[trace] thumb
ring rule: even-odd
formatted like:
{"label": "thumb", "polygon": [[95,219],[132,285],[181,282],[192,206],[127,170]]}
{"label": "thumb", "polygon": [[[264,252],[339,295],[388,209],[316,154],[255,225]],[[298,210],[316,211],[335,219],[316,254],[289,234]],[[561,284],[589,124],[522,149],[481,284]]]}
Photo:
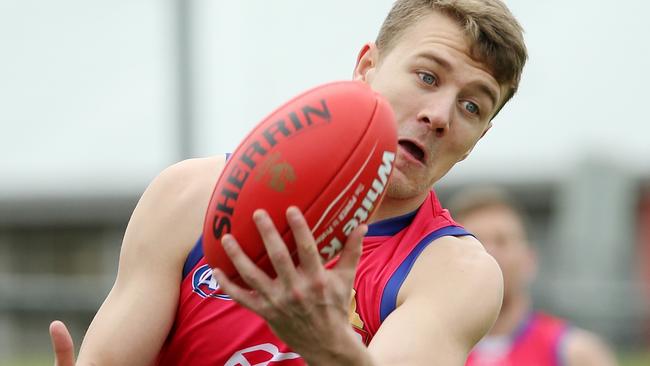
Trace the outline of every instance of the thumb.
{"label": "thumb", "polygon": [[50,336],[55,357],[55,361],[54,366],[74,366],[75,362],[74,357],[74,346],[72,338],[64,323],[57,320],[51,323],[49,329]]}

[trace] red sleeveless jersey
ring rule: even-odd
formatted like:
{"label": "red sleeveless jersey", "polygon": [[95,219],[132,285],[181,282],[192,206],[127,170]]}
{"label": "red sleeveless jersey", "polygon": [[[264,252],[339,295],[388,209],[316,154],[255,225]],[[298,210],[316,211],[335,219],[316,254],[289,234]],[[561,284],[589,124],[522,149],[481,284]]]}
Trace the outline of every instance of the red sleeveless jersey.
{"label": "red sleeveless jersey", "polygon": [[563,366],[562,342],[568,328],[567,324],[564,320],[539,312],[535,312],[527,317],[527,318],[515,333],[505,344],[497,345],[490,345],[490,338],[482,340],[471,352],[465,366],[517,366],[521,365],[532,366]]}
{"label": "red sleeveless jersey", "polygon": [[[158,358],[158,365],[216,365],[239,366],[259,365],[282,366],[305,365],[304,361],[275,336],[262,318],[242,307],[218,291],[219,285],[213,277],[203,255],[201,238],[200,238],[185,264],[178,308],[174,324]],[[368,344],[384,319],[395,309],[398,291],[418,256],[428,244],[440,237],[469,235],[466,231],[454,222],[448,212],[441,207],[433,190],[419,209],[413,213],[371,224],[364,240],[363,249],[354,284],[354,292],[350,307],[350,322],[364,343]],[[327,266],[334,266],[334,261]]]}

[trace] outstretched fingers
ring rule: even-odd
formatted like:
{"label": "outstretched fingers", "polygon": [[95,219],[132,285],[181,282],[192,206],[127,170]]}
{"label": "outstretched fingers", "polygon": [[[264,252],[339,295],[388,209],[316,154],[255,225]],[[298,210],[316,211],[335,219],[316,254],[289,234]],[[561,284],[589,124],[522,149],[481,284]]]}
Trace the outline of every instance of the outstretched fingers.
{"label": "outstretched fingers", "polygon": [[233,300],[245,307],[255,312],[259,311],[262,299],[259,292],[242,288],[236,284],[218,268],[213,268],[213,275],[216,279],[221,289]]}
{"label": "outstretched fingers", "polygon": [[339,260],[337,263],[335,268],[340,271],[349,271],[353,277],[362,252],[362,241],[368,229],[367,225],[363,224],[358,227],[349,235],[341,252]]}
{"label": "outstretched fingers", "polygon": [[222,245],[226,253],[233,264],[239,275],[246,284],[253,289],[262,292],[270,287],[271,280],[244,252],[234,237],[231,234],[227,234],[222,237]]}
{"label": "outstretched fingers", "polygon": [[72,338],[65,325],[65,324],[58,320],[51,322],[49,329],[50,336],[55,357],[54,366],[74,366],[75,361],[74,358],[74,347]]}
{"label": "outstretched fingers", "polygon": [[298,208],[294,206],[290,206],[287,210],[286,214],[289,225],[292,231],[297,248],[301,270],[306,274],[310,276],[317,275],[324,269],[321,260],[314,237],[304,217]]}
{"label": "outstretched fingers", "polygon": [[260,209],[254,212],[253,218],[262,239],[269,259],[280,281],[289,287],[296,282],[297,274],[293,261],[285,243],[283,239],[276,229],[275,225],[268,214],[265,210]]}

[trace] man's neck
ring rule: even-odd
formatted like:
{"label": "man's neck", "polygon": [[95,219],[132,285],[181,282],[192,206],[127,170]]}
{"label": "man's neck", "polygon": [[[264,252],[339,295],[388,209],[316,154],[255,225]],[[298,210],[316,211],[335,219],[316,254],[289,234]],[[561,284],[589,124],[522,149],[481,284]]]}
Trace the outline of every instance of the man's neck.
{"label": "man's neck", "polygon": [[387,194],[369,222],[371,223],[407,214],[416,210],[419,208],[428,196],[428,191],[422,195],[403,199],[388,197]]}
{"label": "man's neck", "polygon": [[529,313],[531,306],[531,298],[526,294],[522,294],[504,300],[501,311],[498,318],[488,334],[490,336],[508,336],[514,333],[515,331],[521,324]]}

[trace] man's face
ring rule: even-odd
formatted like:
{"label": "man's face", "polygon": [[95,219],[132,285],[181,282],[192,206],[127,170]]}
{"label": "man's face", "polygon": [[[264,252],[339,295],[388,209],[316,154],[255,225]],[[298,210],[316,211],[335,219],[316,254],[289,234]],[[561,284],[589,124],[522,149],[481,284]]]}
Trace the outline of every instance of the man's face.
{"label": "man's face", "polygon": [[491,118],[504,94],[503,90],[485,66],[470,57],[468,41],[459,26],[447,16],[432,12],[405,30],[388,50],[378,50],[374,44],[369,44],[362,54],[355,70],[355,79],[364,81],[388,100],[394,111],[398,126],[399,147],[393,176],[388,189],[388,197],[404,199],[426,195],[436,181],[449,171],[454,164],[464,159],[489,127]]}
{"label": "man's face", "polygon": [[514,211],[507,207],[494,205],[478,209],[466,215],[459,222],[481,242],[489,253],[495,258],[502,270],[504,279],[505,295],[507,297],[522,291],[526,291],[529,284],[533,279],[536,269],[535,255],[527,240],[523,223]]}

